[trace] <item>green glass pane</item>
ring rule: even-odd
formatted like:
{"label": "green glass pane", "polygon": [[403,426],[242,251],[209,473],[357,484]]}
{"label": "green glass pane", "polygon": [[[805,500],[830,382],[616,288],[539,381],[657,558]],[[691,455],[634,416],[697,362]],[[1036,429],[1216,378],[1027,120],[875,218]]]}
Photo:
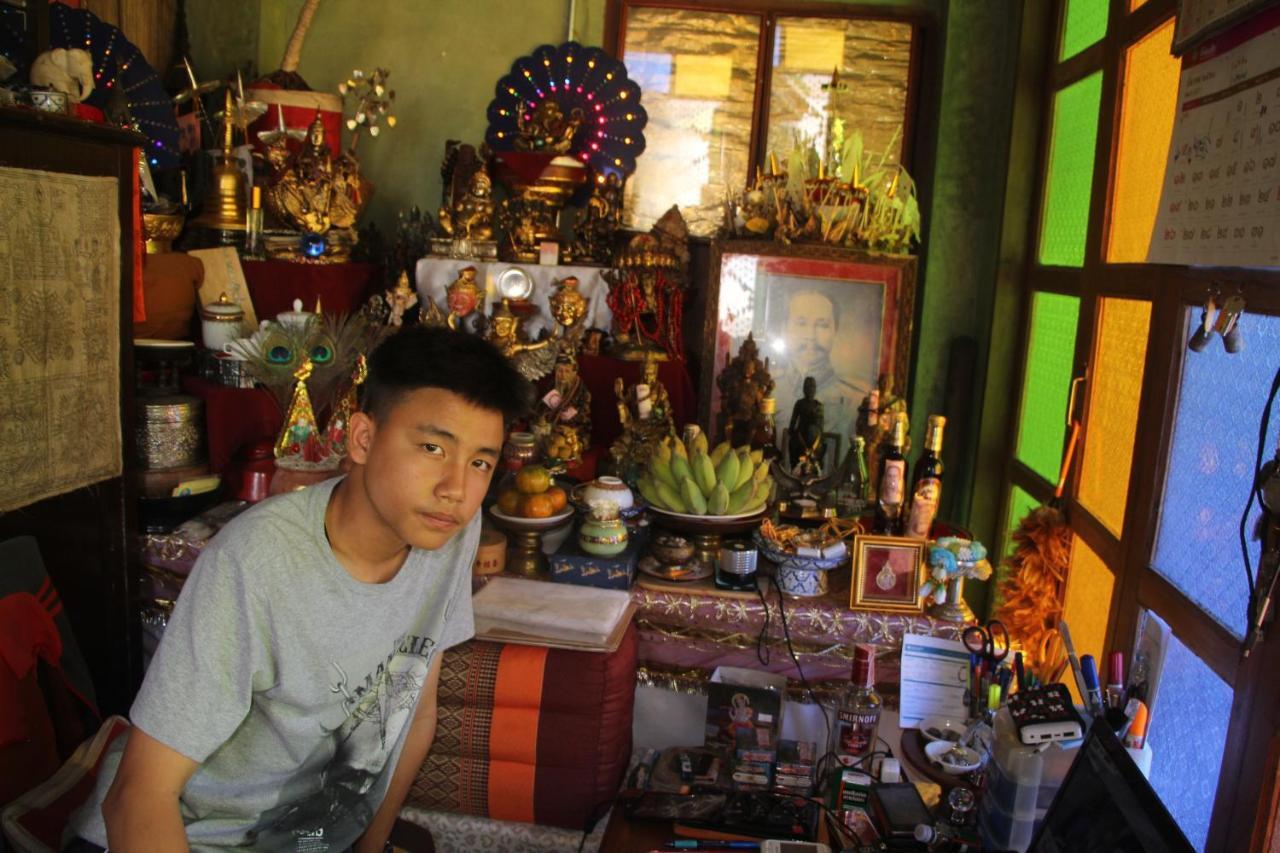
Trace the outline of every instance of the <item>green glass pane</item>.
{"label": "green glass pane", "polygon": [[1095,152],[1102,78],[1100,71],[1058,92],[1054,99],[1051,146],[1039,247],[1039,262],[1045,265],[1081,267],[1084,260]]}
{"label": "green glass pane", "polygon": [[1039,502],[1018,486],[1012,485],[1010,494],[1008,510],[1004,527],[1003,540],[1000,552],[1003,557],[1007,557],[1014,550],[1015,544],[1012,538],[1012,533],[1032,510],[1039,506]]}
{"label": "green glass pane", "polygon": [[1066,413],[1071,380],[1080,300],[1073,296],[1042,292],[1033,295],[1030,336],[1015,452],[1016,457],[1047,481],[1055,482],[1059,473],[1065,437]]}
{"label": "green glass pane", "polygon": [[1097,42],[1106,35],[1109,0],[1067,0],[1059,60],[1064,60]]}

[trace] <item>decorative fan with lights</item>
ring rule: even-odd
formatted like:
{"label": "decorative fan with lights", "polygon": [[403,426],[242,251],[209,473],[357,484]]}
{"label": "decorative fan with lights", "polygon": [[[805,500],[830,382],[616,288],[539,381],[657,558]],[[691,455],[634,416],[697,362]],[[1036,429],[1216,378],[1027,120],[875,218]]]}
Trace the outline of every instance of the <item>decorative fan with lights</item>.
{"label": "decorative fan with lights", "polygon": [[[132,116],[149,140],[148,158],[154,168],[162,169],[177,166],[179,162],[177,125],[172,104],[157,75],[140,51],[115,27],[104,22],[87,10],[74,9],[57,2],[50,4],[50,48],[80,48],[88,51],[93,58],[94,90],[85,102],[104,111],[114,91],[125,93]],[[32,13],[0,4],[0,52],[14,64],[23,78],[29,72],[24,15]]]}
{"label": "decorative fan with lights", "polygon": [[549,100],[556,102],[563,117],[582,117],[572,136],[569,154],[590,165],[598,175],[617,174],[624,180],[635,170],[636,159],[645,149],[643,130],[647,122],[639,86],[628,78],[625,65],[597,48],[586,48],[574,41],[555,46],[544,45],[514,62],[509,73],[496,83],[494,100],[488,105],[486,142],[493,151],[515,150],[523,126]]}

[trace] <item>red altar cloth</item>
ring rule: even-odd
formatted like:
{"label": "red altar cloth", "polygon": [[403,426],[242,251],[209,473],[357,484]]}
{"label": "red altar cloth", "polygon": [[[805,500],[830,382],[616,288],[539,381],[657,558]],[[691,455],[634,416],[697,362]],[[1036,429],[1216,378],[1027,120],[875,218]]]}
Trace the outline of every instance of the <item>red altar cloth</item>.
{"label": "red altar cloth", "polygon": [[[203,399],[206,422],[206,434],[210,468],[214,474],[224,475],[231,461],[243,446],[264,439],[274,441],[281,427],[283,416],[270,392],[264,388],[244,389],[225,386],[196,377],[184,377],[183,382],[184,392]],[[240,483],[227,483],[227,494],[234,494]]]}
{"label": "red altar cloth", "polygon": [[[606,448],[617,438],[621,431],[614,386],[615,377],[621,377],[625,388],[640,380],[643,367],[641,362],[628,362],[604,356],[592,356],[584,354],[580,356],[580,373],[591,394],[592,444]],[[671,403],[674,423],[678,434],[686,422],[696,419],[696,395],[685,363],[675,361],[659,363],[659,379],[667,390]]]}
{"label": "red altar cloth", "polygon": [[325,314],[350,314],[357,310],[379,286],[381,269],[378,265],[365,263],[312,264],[279,260],[258,260],[242,259],[241,263],[256,314],[261,319],[273,318],[280,312],[292,310],[293,299],[301,299],[305,310],[312,310],[319,296]]}

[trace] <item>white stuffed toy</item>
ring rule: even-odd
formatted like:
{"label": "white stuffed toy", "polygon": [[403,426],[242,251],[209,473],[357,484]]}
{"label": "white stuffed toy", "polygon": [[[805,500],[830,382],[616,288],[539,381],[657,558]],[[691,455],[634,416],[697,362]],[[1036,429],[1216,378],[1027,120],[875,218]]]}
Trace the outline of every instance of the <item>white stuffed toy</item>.
{"label": "white stuffed toy", "polygon": [[33,86],[47,87],[66,94],[70,103],[79,103],[87,98],[93,90],[93,68],[91,55],[83,49],[68,49],[58,48],[47,51],[36,58],[30,72],[30,80]]}

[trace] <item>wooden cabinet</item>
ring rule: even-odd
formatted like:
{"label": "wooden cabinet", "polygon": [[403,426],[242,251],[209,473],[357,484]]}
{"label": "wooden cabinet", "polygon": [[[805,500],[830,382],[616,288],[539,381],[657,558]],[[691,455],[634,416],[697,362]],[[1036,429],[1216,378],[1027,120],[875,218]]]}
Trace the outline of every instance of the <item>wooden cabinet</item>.
{"label": "wooden cabinet", "polygon": [[[119,222],[120,262],[118,271],[120,418],[123,459],[121,475],[0,514],[0,540],[26,534],[36,537],[46,567],[58,590],[93,679],[102,713],[126,713],[141,678],[141,658],[135,594],[137,579],[135,500],[134,418],[132,332],[135,227],[133,213],[133,185],[137,147],[146,143],[142,135],[59,116],[16,109],[0,109],[0,167],[116,178],[119,184],[115,209],[100,212]],[[20,440],[1,426],[0,441]],[[87,431],[104,428],[101,423],[88,422],[78,426]],[[76,261],[91,261],[81,249]],[[66,330],[74,342],[76,330]]]}

